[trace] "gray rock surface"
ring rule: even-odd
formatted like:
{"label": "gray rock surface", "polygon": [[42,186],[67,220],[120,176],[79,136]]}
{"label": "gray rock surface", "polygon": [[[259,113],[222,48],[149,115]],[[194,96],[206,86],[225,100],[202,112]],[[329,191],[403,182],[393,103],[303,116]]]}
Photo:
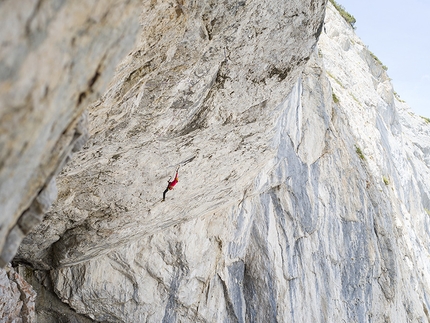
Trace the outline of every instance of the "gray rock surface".
{"label": "gray rock surface", "polygon": [[41,196],[53,182],[72,153],[81,147],[88,134],[84,109],[105,91],[118,63],[134,45],[140,29],[139,16],[141,2],[136,0],[126,1],[110,0],[106,1],[92,0],[83,2],[50,0],[38,1],[5,0],[0,3],[0,208],[0,266],[2,267],[12,259],[23,237],[43,218],[43,214],[55,198],[44,200],[43,207],[39,209]]}
{"label": "gray rock surface", "polygon": [[[297,79],[314,46],[322,26],[324,11],[324,1],[291,2],[286,3],[253,1],[219,4],[209,1],[173,6],[164,2],[145,3],[142,41],[134,53],[121,64],[109,90],[89,111],[90,138],[86,146],[66,168],[64,174],[58,178],[59,202],[49,215],[49,219],[28,240],[40,241],[37,250],[22,248],[22,256],[35,262],[42,260],[44,268],[75,264],[108,252],[119,245],[172,226],[240,202],[246,195],[255,194],[252,183],[260,168],[273,153],[272,137],[275,130],[274,123],[283,110],[281,104]],[[180,170],[180,184],[175,191],[168,193],[166,203],[161,203],[162,193],[167,185],[167,180],[180,163],[195,158]],[[273,39],[285,40],[276,43]]]}
{"label": "gray rock surface", "polygon": [[25,323],[36,323],[36,318],[35,307],[36,293],[30,284],[8,264],[4,269],[0,269],[0,322]]}
{"label": "gray rock surface", "polygon": [[[96,321],[117,322],[425,322],[430,320],[430,240],[430,125],[410,111],[406,104],[397,100],[386,72],[329,3],[322,28],[326,1],[249,1],[222,4],[210,1],[166,3],[159,0],[144,4],[143,35],[135,51],[122,62],[104,97],[89,108],[90,139],[57,179],[59,199],[41,224],[24,241],[17,257],[50,274],[53,289],[62,301]],[[193,158],[179,170],[179,182],[164,202],[160,202],[168,178],[177,166]]]}

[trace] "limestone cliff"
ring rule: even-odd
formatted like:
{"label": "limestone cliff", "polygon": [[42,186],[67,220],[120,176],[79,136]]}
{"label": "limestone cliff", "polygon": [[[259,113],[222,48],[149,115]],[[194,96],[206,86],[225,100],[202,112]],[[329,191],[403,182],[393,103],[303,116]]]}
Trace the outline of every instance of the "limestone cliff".
{"label": "limestone cliff", "polygon": [[[74,310],[102,322],[430,322],[430,263],[429,258],[430,210],[430,126],[395,97],[388,75],[333,7],[325,1],[240,1],[223,3],[208,1],[153,1],[143,4],[141,39],[133,52],[121,63],[104,96],[89,107],[90,139],[58,177],[58,200],[43,222],[23,242],[15,261],[30,264],[37,276]],[[168,179],[180,164],[178,185],[160,202]]]}
{"label": "limestone cliff", "polygon": [[[59,201],[41,230],[37,230],[32,239],[43,240],[36,253],[23,254],[26,259],[43,260],[41,266],[56,267],[79,263],[105,253],[121,244],[166,228],[237,204],[247,196],[258,193],[251,183],[274,152],[273,137],[276,131],[275,122],[283,112],[281,105],[298,78],[315,45],[323,22],[324,2],[263,3],[257,1],[236,4],[190,3],[177,8],[164,3],[146,4],[142,41],[137,50],[122,63],[109,91],[89,110],[90,136],[88,143],[58,179]],[[167,193],[167,203],[160,203],[169,175],[173,175],[177,165],[193,159],[181,169],[181,183],[175,191]],[[281,44],[272,39],[285,39]]]}
{"label": "limestone cliff", "polygon": [[140,0],[124,1],[113,0],[103,1],[93,0],[82,2],[50,0],[42,1],[5,0],[0,2],[0,197],[0,268],[12,259],[22,239],[34,226],[40,222],[56,196],[55,177],[73,153],[81,148],[87,137],[87,119],[84,109],[105,91],[117,65],[135,44],[139,29]]}

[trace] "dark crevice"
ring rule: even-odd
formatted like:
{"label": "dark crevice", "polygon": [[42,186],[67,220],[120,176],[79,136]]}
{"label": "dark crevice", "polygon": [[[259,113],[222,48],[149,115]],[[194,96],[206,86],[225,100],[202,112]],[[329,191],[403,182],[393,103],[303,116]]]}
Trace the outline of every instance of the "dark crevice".
{"label": "dark crevice", "polygon": [[280,69],[276,67],[273,67],[269,72],[269,78],[271,78],[274,76],[278,76],[279,81],[283,81],[289,74],[291,70],[291,67],[288,67],[284,69]]}
{"label": "dark crevice", "polygon": [[324,20],[322,20],[315,34],[314,35],[317,41],[318,41],[319,38],[323,29],[324,25]]}
{"label": "dark crevice", "polygon": [[99,67],[96,71],[96,72],[93,77],[92,77],[88,83],[89,88],[92,89],[93,85],[94,85],[101,74],[100,75],[99,69]]}
{"label": "dark crevice", "polygon": [[86,98],[87,94],[86,92],[81,92],[79,95],[78,100],[78,104],[76,105],[80,105],[85,98]]}

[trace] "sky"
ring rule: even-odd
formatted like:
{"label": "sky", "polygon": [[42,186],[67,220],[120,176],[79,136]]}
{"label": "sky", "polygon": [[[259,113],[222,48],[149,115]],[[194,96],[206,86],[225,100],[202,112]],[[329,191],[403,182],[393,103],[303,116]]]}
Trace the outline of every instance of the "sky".
{"label": "sky", "polygon": [[391,79],[395,91],[411,108],[414,113],[421,116],[430,117],[430,0],[372,0],[337,0],[336,2],[344,7],[346,11],[355,17],[356,33],[368,47],[388,69],[387,73]]}

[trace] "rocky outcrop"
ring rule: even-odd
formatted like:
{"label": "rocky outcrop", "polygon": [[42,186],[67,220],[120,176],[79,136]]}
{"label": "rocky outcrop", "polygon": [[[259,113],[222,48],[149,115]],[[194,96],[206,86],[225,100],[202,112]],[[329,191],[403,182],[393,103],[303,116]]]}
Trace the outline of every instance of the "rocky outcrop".
{"label": "rocky outcrop", "polygon": [[[90,139],[58,178],[58,201],[36,230],[26,238],[15,261],[25,261],[48,275],[54,291],[62,301],[96,321],[119,322],[417,322],[430,320],[429,286],[430,188],[430,125],[411,113],[407,105],[397,100],[385,70],[329,3],[323,24],[326,1],[247,1],[223,4],[209,1],[169,3],[153,1],[144,5],[143,36],[135,51],[122,62],[107,93],[89,109]],[[179,182],[161,203],[166,181],[179,164]]]}
{"label": "rocky outcrop", "polygon": [[8,0],[0,3],[1,48],[0,62],[0,266],[4,266],[13,258],[22,239],[41,219],[56,197],[55,178],[70,157],[71,153],[80,149],[88,136],[84,109],[101,95],[111,78],[118,63],[133,47],[140,29],[139,23],[140,1],[100,1],[94,0],[81,3],[70,1],[33,1],[24,3]]}
{"label": "rocky outcrop", "polygon": [[1,322],[17,322],[29,323],[36,322],[35,305],[36,293],[30,284],[10,266],[8,266],[4,269],[0,269],[0,318]]}

